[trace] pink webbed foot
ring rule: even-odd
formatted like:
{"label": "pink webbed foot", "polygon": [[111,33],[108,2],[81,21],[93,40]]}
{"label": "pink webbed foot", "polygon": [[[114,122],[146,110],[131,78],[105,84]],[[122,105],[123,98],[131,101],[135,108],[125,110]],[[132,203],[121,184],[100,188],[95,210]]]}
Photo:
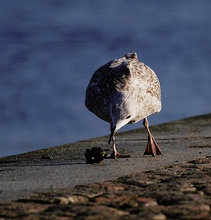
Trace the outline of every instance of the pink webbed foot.
{"label": "pink webbed foot", "polygon": [[144,155],[150,155],[154,156],[158,155],[162,155],[162,154],[161,150],[159,146],[152,135],[150,134],[148,137],[148,143],[146,149],[144,153]]}
{"label": "pink webbed foot", "polygon": [[113,151],[108,157],[105,158],[111,159],[122,158],[129,158],[130,156],[131,155],[127,155],[121,154],[116,151],[117,152]]}
{"label": "pink webbed foot", "polygon": [[161,150],[159,146],[155,140],[149,129],[149,124],[147,118],[145,118],[143,122],[143,124],[146,128],[148,133],[148,143],[145,151],[143,156],[146,155],[150,155],[154,156],[158,155],[162,155],[162,154]]}

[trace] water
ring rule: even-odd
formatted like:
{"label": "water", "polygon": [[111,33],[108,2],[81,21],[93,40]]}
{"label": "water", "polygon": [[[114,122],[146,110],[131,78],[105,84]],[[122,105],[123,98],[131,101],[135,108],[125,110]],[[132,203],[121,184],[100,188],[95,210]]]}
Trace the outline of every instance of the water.
{"label": "water", "polygon": [[[195,0],[177,1],[162,0],[158,1],[146,1],[134,0],[128,1],[118,0],[114,1],[110,0],[104,1],[93,0],[87,1],[64,1],[50,0],[46,1],[11,0],[0,3],[0,139],[0,156],[4,156],[72,142],[93,137],[109,134],[109,125],[98,118],[87,110],[84,105],[85,91],[93,72],[99,67],[112,59],[117,58],[129,52],[137,51],[140,60],[152,68],[160,78],[162,89],[162,96],[163,108],[161,113],[149,117],[150,124],[156,124],[191,116],[211,112],[211,94],[210,90],[211,76],[211,12],[210,14],[211,4],[209,0],[199,1]],[[128,125],[123,130],[141,127],[141,123],[134,125]]]}

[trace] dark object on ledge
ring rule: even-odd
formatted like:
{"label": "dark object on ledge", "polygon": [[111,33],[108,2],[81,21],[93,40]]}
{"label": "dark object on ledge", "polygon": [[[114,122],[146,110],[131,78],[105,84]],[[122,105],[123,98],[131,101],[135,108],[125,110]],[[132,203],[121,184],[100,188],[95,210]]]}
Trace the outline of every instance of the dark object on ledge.
{"label": "dark object on ledge", "polygon": [[89,164],[97,163],[101,162],[105,157],[106,159],[107,154],[106,152],[101,149],[103,148],[97,147],[92,147],[91,150],[88,148],[86,149],[86,153],[84,155],[86,158],[86,163]]}

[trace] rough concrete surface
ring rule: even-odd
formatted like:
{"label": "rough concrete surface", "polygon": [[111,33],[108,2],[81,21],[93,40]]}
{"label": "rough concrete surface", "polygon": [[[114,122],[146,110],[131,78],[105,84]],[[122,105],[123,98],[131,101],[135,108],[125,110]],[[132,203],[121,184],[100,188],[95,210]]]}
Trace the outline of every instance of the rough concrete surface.
{"label": "rough concrete surface", "polygon": [[108,137],[102,137],[78,142],[71,144],[8,157],[0,158],[0,218],[45,219],[161,219],[210,219],[211,191],[211,114],[208,114],[151,127],[152,133],[161,147],[163,155],[155,157],[148,156],[142,157],[147,141],[147,134],[144,128],[117,134],[117,146],[120,152],[130,153],[131,158],[111,159],[106,159],[96,164],[86,164],[84,155],[86,148],[97,147],[108,148],[107,141]]}

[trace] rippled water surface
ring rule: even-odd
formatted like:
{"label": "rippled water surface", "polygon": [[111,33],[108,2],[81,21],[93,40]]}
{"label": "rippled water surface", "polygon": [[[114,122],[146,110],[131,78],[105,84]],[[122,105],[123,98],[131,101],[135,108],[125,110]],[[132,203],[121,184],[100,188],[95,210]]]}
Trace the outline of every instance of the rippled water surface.
{"label": "rippled water surface", "polygon": [[[151,124],[161,123],[190,116],[211,112],[211,92],[210,88],[211,80],[211,1],[207,0],[201,1],[192,0],[180,1],[170,1],[166,0],[156,1],[144,1],[134,0],[128,1],[118,0],[114,1],[110,0],[104,1],[93,0],[89,1],[65,1],[49,0],[45,1],[9,0],[0,3],[0,114],[0,156],[9,155],[62,144],[107,134],[109,133],[109,125],[96,117],[85,108],[84,101],[86,87],[94,71],[99,67],[112,59],[117,58],[129,52],[137,51],[140,60],[150,66],[160,78],[162,89],[163,108],[161,113],[148,117]],[[128,125],[122,130],[142,127],[141,123],[134,125]]]}

